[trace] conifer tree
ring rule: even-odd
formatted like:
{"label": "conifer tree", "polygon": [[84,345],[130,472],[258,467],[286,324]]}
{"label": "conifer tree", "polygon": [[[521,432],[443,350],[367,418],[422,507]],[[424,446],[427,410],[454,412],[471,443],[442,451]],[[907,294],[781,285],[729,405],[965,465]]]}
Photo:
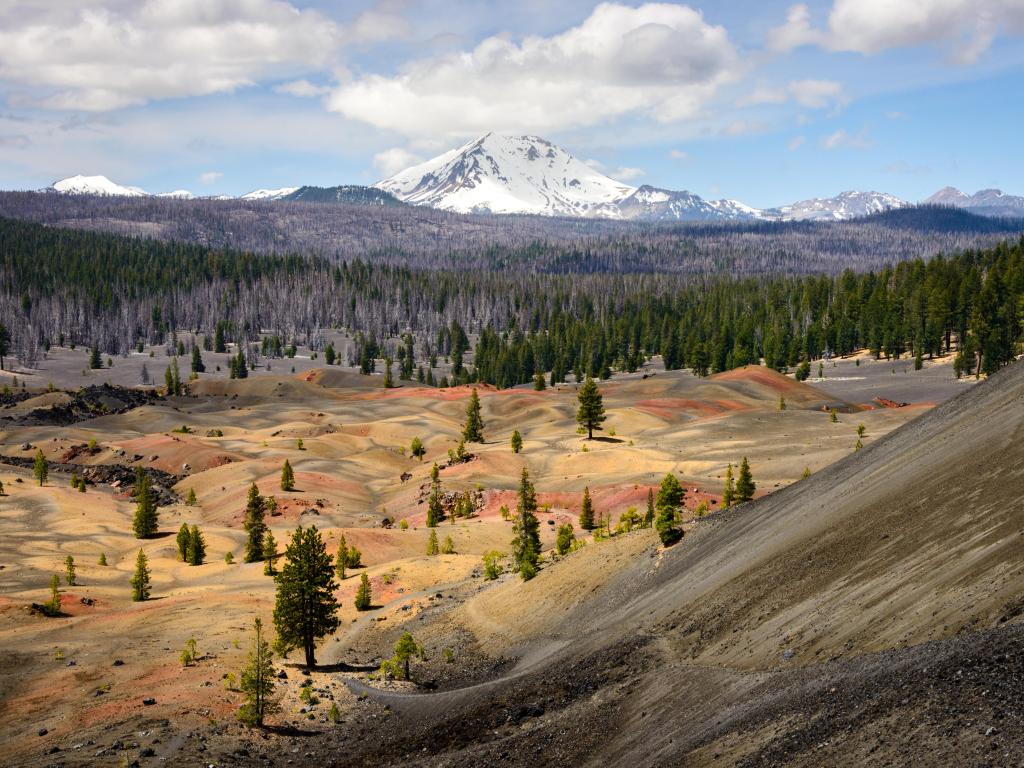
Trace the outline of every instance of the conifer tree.
{"label": "conifer tree", "polygon": [[286,459],[282,469],[280,486],[282,491],[290,492],[294,490],[294,473],[289,461]]}
{"label": "conifer tree", "polygon": [[4,496],[8,495],[7,494],[4,488],[2,481],[0,481],[0,497]]}
{"label": "conifer tree", "polygon": [[52,574],[50,582],[50,599],[44,605],[44,613],[49,616],[60,616],[62,608],[61,597],[59,591],[59,585],[60,581],[57,574]]}
{"label": "conifer tree", "polygon": [[34,459],[33,473],[35,478],[40,486],[44,485],[48,477],[48,462],[41,449],[37,449]]}
{"label": "conifer tree", "polygon": [[362,611],[369,610],[372,606],[372,594],[371,587],[367,573],[362,573],[360,579],[360,584],[355,595],[354,603],[355,607],[358,611]]}
{"label": "conifer tree", "polygon": [[339,581],[344,581],[346,577],[346,568],[348,564],[348,551],[346,539],[344,535],[342,535],[338,546],[334,563],[335,571],[337,577]]}
{"label": "conifer tree", "polygon": [[736,499],[737,503],[743,503],[752,500],[756,489],[755,485],[747,458],[743,457],[740,467],[738,477],[736,483]]}
{"label": "conifer tree", "polygon": [[195,506],[197,503],[197,499],[196,494],[194,488],[190,487],[190,488],[185,501],[186,506]]}
{"label": "conifer tree", "polygon": [[472,443],[484,443],[483,428],[484,426],[481,414],[481,408],[480,401],[477,389],[473,387],[471,394],[466,410],[466,419],[462,435],[464,441]]}
{"label": "conifer tree", "polygon": [[595,526],[594,517],[594,511],[591,498],[589,492],[589,486],[584,488],[579,519],[580,528],[587,531],[593,530]]}
{"label": "conifer tree", "polygon": [[190,565],[195,566],[201,565],[205,562],[206,546],[205,540],[198,526],[193,524],[189,531],[189,541],[187,551],[187,561]]}
{"label": "conifer tree", "polygon": [[415,655],[420,654],[420,648],[410,633],[406,630],[396,643],[394,651],[393,662],[403,668],[404,678],[407,682],[410,678],[410,659]]}
{"label": "conifer tree", "polygon": [[427,554],[429,556],[437,555],[439,551],[438,540],[436,530],[432,528],[428,537]]}
{"label": "conifer tree", "polygon": [[195,374],[205,372],[205,365],[202,359],[199,346],[193,346],[191,358],[191,371]]}
{"label": "conifer tree", "polygon": [[603,405],[603,400],[596,383],[591,377],[587,376],[578,393],[579,407],[577,413],[577,422],[588,431],[588,439],[592,439],[594,430],[601,430],[606,417]]}
{"label": "conifer tree", "polygon": [[543,373],[538,371],[534,377],[534,391],[543,391],[546,389],[546,385],[545,378]]}
{"label": "conifer tree", "polygon": [[265,515],[265,503],[255,482],[249,487],[245,516],[243,526],[247,534],[247,540],[244,557],[244,562],[249,563],[262,560],[263,554],[263,538],[266,532]]}
{"label": "conifer tree", "polygon": [[529,478],[528,470],[524,467],[522,471],[515,523],[513,527],[514,537],[512,544],[513,559],[520,574],[524,581],[535,577],[540,556],[539,522],[535,514],[537,507],[535,490]]}
{"label": "conifer tree", "polygon": [[179,558],[184,562],[188,562],[188,553],[191,539],[191,535],[189,525],[183,522],[176,536],[176,542]]}
{"label": "conifer tree", "polygon": [[102,359],[98,347],[98,345],[94,344],[90,351],[89,364],[90,369],[103,369],[103,364]]}
{"label": "conifer tree", "polygon": [[137,602],[147,600],[150,596],[150,572],[148,568],[148,561],[144,551],[140,548],[136,562],[136,568],[130,583],[132,587],[132,600]]}
{"label": "conifer tree", "polygon": [[139,467],[136,476],[135,491],[136,509],[133,520],[133,530],[136,538],[150,538],[158,532],[158,514],[156,504],[152,495],[149,477]]}
{"label": "conifer tree", "polygon": [[522,437],[519,431],[515,430],[512,435],[511,440],[511,448],[513,453],[517,454],[521,452],[523,444]]}
{"label": "conifer tree", "polygon": [[669,472],[662,481],[657,497],[657,514],[655,522],[655,527],[664,546],[671,546],[680,540],[683,536],[683,529],[677,525],[678,511],[683,502],[685,492],[678,480],[673,474]]}
{"label": "conifer tree", "polygon": [[273,617],[278,636],[277,641],[280,652],[285,653],[295,648],[303,648],[306,668],[315,666],[315,641],[333,632],[339,627],[338,606],[334,593],[337,588],[331,561],[319,532],[314,525],[304,530],[301,525],[295,529],[285,553],[286,562],[276,578],[277,588]]}
{"label": "conifer tree", "polygon": [[101,553],[98,560],[98,565],[101,566],[107,566],[107,560],[105,554],[106,553],[101,552]]}
{"label": "conifer tree", "polygon": [[420,438],[418,437],[414,437],[411,442],[410,449],[410,454],[414,457],[422,461],[423,457],[425,454],[425,448]]}
{"label": "conifer tree", "polygon": [[733,476],[733,466],[730,462],[727,467],[723,489],[722,500],[722,508],[730,508],[736,501],[736,491]]}
{"label": "conifer tree", "polygon": [[257,617],[254,623],[254,635],[246,666],[242,671],[240,681],[240,689],[245,695],[245,701],[238,714],[239,720],[248,726],[263,727],[265,717],[278,711],[278,704],[273,698],[275,679],[271,646],[264,638],[261,619]]}
{"label": "conifer tree", "polygon": [[389,389],[394,387],[392,368],[393,362],[390,357],[385,357],[385,370],[383,383],[384,389]]}
{"label": "conifer tree", "polygon": [[449,534],[445,539],[441,546],[440,551],[441,554],[455,554],[455,548],[454,543],[452,538]]}
{"label": "conifer tree", "polygon": [[65,573],[66,581],[68,586],[75,586],[76,570],[73,556],[69,554],[65,559]]}
{"label": "conifer tree", "polygon": [[643,528],[649,528],[653,525],[655,517],[655,506],[653,489],[648,488],[647,503],[645,515],[643,519]]}
{"label": "conifer tree", "polygon": [[575,537],[571,523],[565,523],[558,528],[556,543],[556,550],[559,555],[566,555],[570,550],[575,540]]}
{"label": "conifer tree", "polygon": [[264,537],[263,546],[264,574],[272,577],[276,574],[275,563],[275,559],[277,556],[277,548],[276,541],[272,533],[268,528]]}

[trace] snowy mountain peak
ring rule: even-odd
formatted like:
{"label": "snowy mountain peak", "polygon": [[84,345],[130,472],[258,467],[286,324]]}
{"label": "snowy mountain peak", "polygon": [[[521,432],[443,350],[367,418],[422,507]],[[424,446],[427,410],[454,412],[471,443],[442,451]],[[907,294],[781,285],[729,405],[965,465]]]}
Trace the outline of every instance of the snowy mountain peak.
{"label": "snowy mountain peak", "polygon": [[196,199],[196,195],[187,190],[177,190],[169,192],[156,194],[156,197],[184,200],[191,200]]}
{"label": "snowy mountain peak", "polygon": [[106,177],[101,175],[93,176],[76,175],[53,183],[48,189],[57,192],[68,194],[138,197],[148,196],[148,192],[136,187],[128,187],[117,184]]}
{"label": "snowy mountain peak", "polygon": [[462,146],[399,173],[378,183],[376,187],[391,193],[404,202],[463,212],[520,213],[560,216],[616,216],[615,203],[634,192],[634,188],[605,176],[552,143],[537,136],[511,136],[489,133]]}
{"label": "snowy mountain peak", "polygon": [[276,189],[258,189],[242,195],[240,199],[245,200],[278,200],[286,197],[297,191],[300,187],[285,187]]}
{"label": "snowy mountain peak", "polygon": [[784,220],[810,221],[821,220],[847,220],[906,206],[908,203],[890,194],[871,191],[847,191],[830,198],[818,198],[806,200],[780,207],[778,211]]}

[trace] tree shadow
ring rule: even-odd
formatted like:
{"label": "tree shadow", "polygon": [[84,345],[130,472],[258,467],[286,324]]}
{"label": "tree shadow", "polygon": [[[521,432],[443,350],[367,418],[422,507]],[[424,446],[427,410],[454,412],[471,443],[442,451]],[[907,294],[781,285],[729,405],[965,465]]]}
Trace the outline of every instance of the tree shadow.
{"label": "tree shadow", "polygon": [[304,729],[291,725],[264,725],[263,730],[268,733],[282,736],[303,737],[315,736],[319,734],[317,730]]}
{"label": "tree shadow", "polygon": [[621,443],[625,440],[616,437],[604,436],[596,436],[591,439],[594,441],[608,443]]}
{"label": "tree shadow", "polygon": [[355,665],[339,662],[339,663],[328,665],[318,665],[314,667],[315,671],[327,673],[352,672],[377,672],[379,669],[379,665]]}

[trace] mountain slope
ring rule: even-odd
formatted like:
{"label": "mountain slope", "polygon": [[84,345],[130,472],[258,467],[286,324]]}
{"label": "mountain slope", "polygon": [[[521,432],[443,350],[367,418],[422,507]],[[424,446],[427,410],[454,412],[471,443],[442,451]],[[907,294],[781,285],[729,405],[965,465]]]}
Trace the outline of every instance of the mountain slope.
{"label": "mountain slope", "polygon": [[830,198],[815,198],[778,207],[776,215],[783,220],[792,221],[814,221],[847,220],[866,216],[884,211],[907,206],[906,202],[888,193],[851,191],[847,191]]}
{"label": "mountain slope", "polygon": [[46,191],[68,194],[131,197],[141,197],[148,196],[147,192],[139,188],[120,185],[101,175],[93,176],[76,175],[54,182]]}
{"label": "mountain slope", "polygon": [[246,200],[266,200],[271,201],[283,199],[297,191],[299,187],[285,187],[276,189],[260,189],[254,190],[242,195],[239,199]]}
{"label": "mountain slope", "polygon": [[401,201],[390,193],[378,188],[355,185],[342,185],[344,186],[326,187],[304,186],[287,195],[278,199],[285,201],[327,203],[358,205],[402,205]]}
{"label": "mountain slope", "polygon": [[969,195],[953,187],[945,187],[928,198],[924,203],[931,204],[952,206],[966,209],[981,215],[1011,217],[1024,217],[1024,196],[1009,195],[998,189],[987,189],[978,191],[973,195]]}
{"label": "mountain slope", "polygon": [[433,631],[468,632],[496,659],[514,656],[520,661],[491,681],[443,694],[408,697],[371,693],[401,717],[406,732],[394,738],[394,755],[428,752],[451,766],[482,764],[532,765],[538,751],[552,764],[625,765],[986,765],[996,753],[1006,765],[1024,760],[1024,702],[1018,694],[1024,682],[1024,560],[1020,557],[1024,517],[1016,481],[1024,472],[1024,365],[1016,364],[857,453],[779,492],[704,520],[674,548],[660,553],[649,531],[590,546],[546,567],[531,582],[510,581],[483,591]]}
{"label": "mountain slope", "polygon": [[615,215],[614,203],[633,192],[633,188],[605,176],[546,140],[533,136],[505,136],[489,133],[479,139],[401,172],[374,185],[405,202],[459,212],[524,213],[557,216]]}
{"label": "mountain slope", "polygon": [[618,213],[623,219],[643,221],[702,221],[725,220],[748,220],[762,217],[762,212],[738,202],[729,200],[707,201],[695,194],[687,191],[675,191],[660,189],[647,185],[643,185],[631,194],[617,202]]}

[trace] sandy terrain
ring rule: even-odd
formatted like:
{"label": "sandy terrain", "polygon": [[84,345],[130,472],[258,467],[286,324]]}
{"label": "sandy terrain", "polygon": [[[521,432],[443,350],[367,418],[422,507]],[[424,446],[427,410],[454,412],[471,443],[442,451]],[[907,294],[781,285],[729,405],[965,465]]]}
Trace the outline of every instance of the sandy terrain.
{"label": "sandy terrain", "polygon": [[[337,369],[228,381],[210,376],[193,385],[194,394],[65,427],[11,426],[0,437],[3,456],[30,457],[38,446],[55,462],[73,446],[95,439],[99,450],[82,464],[132,463],[181,476],[174,488],[182,497],[194,488],[199,505],[161,507],[161,537],[141,542],[130,536],[133,505],[123,489],[98,484],[79,494],[59,471],[40,489],[28,470],[0,465],[6,496],[0,499],[0,692],[0,735],[16,764],[106,764],[142,753],[240,764],[311,747],[306,731],[336,740],[340,731],[373,735],[356,750],[367,763],[387,763],[404,752],[376,730],[409,704],[399,691],[384,695],[358,688],[405,625],[428,650],[420,675],[446,690],[512,675],[504,696],[546,669],[583,634],[604,640],[575,651],[599,655],[656,635],[636,648],[636,663],[655,652],[670,665],[707,667],[751,684],[790,650],[794,666],[946,638],[970,620],[987,627],[1019,587],[1020,572],[1006,564],[1014,522],[983,498],[989,526],[975,531],[975,516],[939,517],[950,491],[923,484],[910,503],[896,493],[919,476],[938,483],[944,459],[933,445],[882,439],[963,385],[939,362],[919,372],[877,374],[884,363],[841,363],[813,387],[756,367],[701,380],[682,372],[624,376],[601,384],[609,417],[602,437],[588,442],[576,434],[574,385],[546,391],[481,389],[486,440],[469,463],[441,470],[445,491],[482,490],[480,514],[439,528],[455,542],[456,555],[426,557],[425,498],[430,466],[456,444],[469,389],[380,388],[380,380]],[[318,525],[332,553],[341,534],[361,549],[378,608],[359,615],[351,605],[359,570],[341,584],[342,627],[318,652],[323,669],[312,675],[323,703],[307,713],[297,695],[301,674],[286,661],[281,730],[255,737],[232,723],[241,696],[225,689],[223,676],[241,668],[254,615],[269,623],[274,587],[259,563],[241,564],[245,491],[251,482],[277,499],[281,515],[267,519],[282,551],[295,524]],[[630,505],[642,509],[649,489],[671,470],[684,480],[691,512],[704,499],[717,508],[725,466],[750,459],[760,495],[792,485],[808,467],[815,476],[738,513],[686,523],[691,532],[675,551],[661,553],[650,530],[619,536],[550,563],[527,585],[507,574],[490,585],[479,578],[483,552],[508,551],[512,525],[497,514],[502,503],[511,507],[521,467],[527,466],[537,486],[544,546],[552,546],[556,524],[577,520],[581,490],[589,485],[597,511],[616,520]],[[79,585],[62,588],[63,618],[47,619],[29,612],[69,553],[76,559]],[[194,568],[177,561],[173,535],[182,522],[200,524],[207,539],[208,563]],[[154,600],[132,604],[128,582],[140,544],[150,558]],[[282,493],[278,480],[285,457],[295,469],[297,491]],[[193,635],[203,657],[185,669],[177,657]],[[329,700],[336,700],[348,727],[338,729],[324,721]],[[958,412],[948,410],[924,436],[935,441]],[[913,402],[905,408],[868,407],[876,395]],[[933,558],[956,551],[959,568],[932,569]],[[411,438],[420,436],[428,451],[422,462],[407,455]],[[521,455],[508,448],[513,428],[525,438]],[[864,450],[853,456],[857,424],[865,424]],[[422,751],[415,728],[404,720],[413,752]],[[380,527],[385,518],[408,521],[409,529]],[[640,705],[615,685],[606,695]],[[715,749],[750,751],[749,742]],[[373,758],[374,739],[390,745]],[[923,397],[903,397],[918,382]],[[472,709],[466,695],[451,704]],[[827,408],[843,410],[832,424]]]}

